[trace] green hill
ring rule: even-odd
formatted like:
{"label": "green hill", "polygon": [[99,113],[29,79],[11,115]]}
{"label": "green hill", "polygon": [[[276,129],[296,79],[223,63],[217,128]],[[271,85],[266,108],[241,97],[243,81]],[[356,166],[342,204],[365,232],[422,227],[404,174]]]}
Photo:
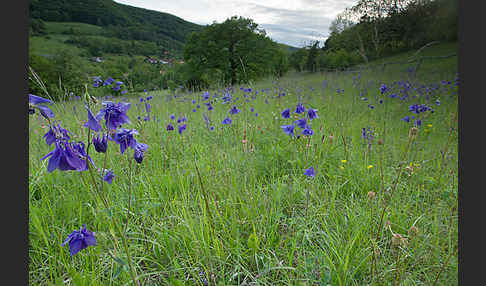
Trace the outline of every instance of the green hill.
{"label": "green hill", "polygon": [[[44,33],[80,36],[95,35],[126,41],[140,41],[149,42],[160,51],[166,50],[181,51],[185,38],[189,33],[202,30],[203,26],[189,22],[170,14],[117,3],[111,0],[87,0],[77,1],[55,0],[32,0],[29,5],[29,14],[32,22],[41,20],[45,22],[66,23],[62,25],[47,24]],[[77,38],[73,42],[85,40]]]}
{"label": "green hill", "polygon": [[[131,6],[117,3],[111,0],[86,0],[78,1],[56,0],[32,0],[29,5],[31,36],[38,37],[44,36],[44,39],[35,38],[31,40],[32,45],[43,50],[50,50],[46,47],[58,46],[62,48],[66,44],[74,45],[78,48],[85,49],[90,56],[99,56],[103,54],[120,54],[154,56],[161,56],[168,52],[177,57],[182,50],[186,36],[193,32],[201,31],[204,26],[192,23],[170,14]],[[284,44],[279,44],[283,50],[290,53],[298,49]]]}

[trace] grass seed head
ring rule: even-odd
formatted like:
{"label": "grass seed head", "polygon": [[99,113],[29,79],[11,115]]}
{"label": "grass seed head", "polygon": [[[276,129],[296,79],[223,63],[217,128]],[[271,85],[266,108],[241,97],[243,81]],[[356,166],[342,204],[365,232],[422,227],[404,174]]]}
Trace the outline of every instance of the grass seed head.
{"label": "grass seed head", "polygon": [[409,138],[414,139],[417,137],[418,132],[418,128],[416,127],[412,127],[409,132]]}
{"label": "grass seed head", "polygon": [[408,231],[409,236],[412,237],[416,236],[419,232],[418,228],[414,226],[411,226]]}

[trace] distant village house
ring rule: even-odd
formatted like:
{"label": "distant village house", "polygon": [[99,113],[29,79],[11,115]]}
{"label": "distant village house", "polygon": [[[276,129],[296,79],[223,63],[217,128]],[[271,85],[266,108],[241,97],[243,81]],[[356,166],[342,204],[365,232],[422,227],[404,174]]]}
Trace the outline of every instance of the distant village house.
{"label": "distant village house", "polygon": [[105,61],[104,60],[103,57],[92,57],[90,60],[93,62],[101,63]]}

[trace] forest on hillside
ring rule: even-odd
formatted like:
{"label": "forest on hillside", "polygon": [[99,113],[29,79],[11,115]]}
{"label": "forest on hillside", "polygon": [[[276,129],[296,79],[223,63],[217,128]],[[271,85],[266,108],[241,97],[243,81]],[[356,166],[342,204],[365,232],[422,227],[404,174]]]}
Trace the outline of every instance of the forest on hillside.
{"label": "forest on hillside", "polygon": [[384,57],[411,50],[415,50],[434,42],[454,42],[458,40],[457,1],[448,0],[360,0],[353,6],[348,8],[337,16],[331,24],[329,37],[321,43],[317,41],[301,49],[292,55],[289,61],[291,66],[298,71],[315,71],[325,69],[341,69],[368,62]]}

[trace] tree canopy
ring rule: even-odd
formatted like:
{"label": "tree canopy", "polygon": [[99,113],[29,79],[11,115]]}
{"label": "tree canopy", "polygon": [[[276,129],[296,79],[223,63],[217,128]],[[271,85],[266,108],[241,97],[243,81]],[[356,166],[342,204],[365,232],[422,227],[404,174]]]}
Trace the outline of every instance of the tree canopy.
{"label": "tree canopy", "polygon": [[286,56],[277,43],[267,37],[264,29],[259,29],[257,24],[251,19],[234,16],[221,23],[215,23],[206,26],[202,32],[193,33],[187,38],[183,52],[183,56],[190,69],[194,71],[193,75],[193,84],[198,86],[205,77],[205,74],[211,74],[213,78],[215,75],[219,76],[220,83],[234,85],[239,83],[257,79],[264,76],[272,74],[278,76],[283,74],[286,70]]}

